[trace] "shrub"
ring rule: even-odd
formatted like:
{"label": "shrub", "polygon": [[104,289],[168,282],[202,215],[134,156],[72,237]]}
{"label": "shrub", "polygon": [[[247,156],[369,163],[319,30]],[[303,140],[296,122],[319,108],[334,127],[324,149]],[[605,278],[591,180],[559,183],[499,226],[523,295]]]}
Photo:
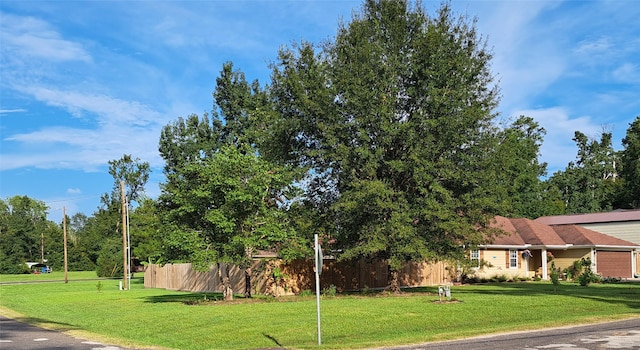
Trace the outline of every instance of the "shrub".
{"label": "shrub", "polygon": [[605,284],[606,283],[620,283],[622,281],[621,278],[609,277],[604,277],[606,278],[602,278],[601,283]]}
{"label": "shrub", "polygon": [[587,286],[591,283],[596,283],[601,281],[600,277],[593,272],[591,268],[591,258],[581,258],[581,264],[584,269],[584,271],[579,275],[578,279],[580,286]]}
{"label": "shrub", "polygon": [[332,284],[328,287],[323,289],[321,293],[322,296],[327,297],[335,297],[337,290],[336,286]]}
{"label": "shrub", "polygon": [[479,277],[475,276],[467,276],[466,279],[463,280],[463,283],[474,284],[474,283],[478,283],[482,280]]}
{"label": "shrub", "polygon": [[365,285],[361,292],[364,295],[368,295],[373,294],[374,291],[369,287],[366,285]]}
{"label": "shrub", "polygon": [[552,261],[551,264],[551,269],[550,278],[552,283],[554,287],[554,291],[558,289],[557,288],[559,285],[559,269],[556,269],[555,264],[556,263]]}
{"label": "shrub", "polygon": [[313,296],[314,294],[311,290],[307,289],[303,290],[299,293],[300,298],[301,297],[306,297]]}
{"label": "shrub", "polygon": [[566,268],[564,271],[566,273],[567,279],[574,280],[581,274],[582,270],[582,265],[580,260],[575,260],[571,266]]}

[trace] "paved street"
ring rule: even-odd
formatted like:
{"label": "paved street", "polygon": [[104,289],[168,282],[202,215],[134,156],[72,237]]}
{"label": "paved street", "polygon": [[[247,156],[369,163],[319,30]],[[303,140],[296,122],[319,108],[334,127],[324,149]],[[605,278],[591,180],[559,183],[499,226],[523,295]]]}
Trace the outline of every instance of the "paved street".
{"label": "paved street", "polygon": [[48,330],[33,326],[4,317],[0,315],[0,350],[35,350],[54,349],[77,350],[127,350],[116,346],[111,346],[87,340],[75,338],[56,331]]}
{"label": "paved street", "polygon": [[[480,350],[484,349],[507,350],[517,349],[526,350],[539,350],[543,349],[558,350],[628,349],[640,349],[640,318],[584,326],[564,327],[539,331],[518,332],[491,336],[476,337],[464,340],[422,344],[422,345],[381,348],[377,350]],[[28,350],[51,349],[84,350],[127,350],[119,347],[72,337],[59,332],[43,329],[0,316],[0,350]]]}
{"label": "paved street", "polygon": [[640,317],[628,320],[584,326],[564,327],[539,331],[518,332],[492,336],[485,336],[456,341],[422,344],[424,345],[383,348],[385,350],[478,350],[482,349],[503,350],[510,350],[514,349],[529,350],[549,349],[554,350],[581,350],[604,349],[640,349]]}

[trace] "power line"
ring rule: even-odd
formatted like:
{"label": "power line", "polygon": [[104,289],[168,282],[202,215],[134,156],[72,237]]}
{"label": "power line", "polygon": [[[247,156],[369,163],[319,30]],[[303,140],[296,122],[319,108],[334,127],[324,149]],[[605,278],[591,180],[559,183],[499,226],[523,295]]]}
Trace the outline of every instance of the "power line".
{"label": "power line", "polygon": [[102,195],[100,194],[94,194],[92,195],[88,195],[79,197],[75,197],[71,198],[57,200],[43,201],[45,203],[55,203],[71,201],[76,200],[90,198],[99,197]]}

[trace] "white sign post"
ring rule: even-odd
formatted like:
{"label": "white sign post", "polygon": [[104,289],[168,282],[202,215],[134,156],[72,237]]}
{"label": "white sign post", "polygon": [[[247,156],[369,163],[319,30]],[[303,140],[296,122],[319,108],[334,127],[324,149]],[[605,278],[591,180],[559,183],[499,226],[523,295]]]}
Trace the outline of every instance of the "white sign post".
{"label": "white sign post", "polygon": [[320,309],[320,277],[322,270],[323,258],[322,251],[319,244],[318,240],[318,236],[316,233],[314,236],[315,245],[314,243],[315,251],[315,274],[316,290],[317,312],[317,319],[318,345],[321,345],[321,332]]}

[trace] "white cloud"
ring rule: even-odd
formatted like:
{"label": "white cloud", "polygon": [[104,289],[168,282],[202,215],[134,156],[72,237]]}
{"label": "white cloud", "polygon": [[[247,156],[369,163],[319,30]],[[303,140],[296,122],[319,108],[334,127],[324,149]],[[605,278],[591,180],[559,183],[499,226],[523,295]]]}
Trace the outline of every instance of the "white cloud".
{"label": "white cloud", "polygon": [[487,36],[489,47],[493,47],[494,57],[492,61],[492,71],[498,75],[502,96],[501,107],[504,112],[509,112],[514,109],[522,109],[527,100],[541,92],[560,77],[567,66],[567,62],[557,41],[552,23],[547,23],[545,27],[538,24],[545,20],[546,12],[558,6],[556,2],[542,1],[513,2],[509,1],[491,2],[493,1],[466,2],[467,9],[463,12],[477,14],[479,32]]}
{"label": "white cloud", "polygon": [[548,163],[549,175],[558,170],[564,169],[568,163],[576,158],[577,152],[577,147],[572,139],[574,138],[575,131],[580,131],[590,137],[597,138],[602,130],[602,126],[595,124],[590,116],[571,117],[571,112],[562,107],[551,107],[553,108],[523,110],[517,111],[515,115],[523,115],[531,117],[541,126],[547,131],[541,149],[541,161]]}
{"label": "white cloud", "polygon": [[161,126],[160,125],[150,128],[139,128],[123,125],[119,127],[113,125],[93,130],[88,130],[62,127],[44,128],[40,130],[28,133],[16,134],[6,138],[5,140],[21,143],[28,151],[3,154],[0,170],[7,170],[25,167],[34,167],[48,169],[81,169],[91,172],[105,166],[109,160],[118,159],[124,154],[130,154],[150,163],[153,167],[162,166],[162,161],[157,150]]}
{"label": "white cloud", "polygon": [[4,116],[8,114],[15,113],[20,113],[27,112],[27,110],[25,109],[20,108],[16,109],[0,109],[0,116]]}
{"label": "white cloud", "polygon": [[69,194],[73,194],[75,195],[80,194],[83,192],[78,188],[69,188],[68,190],[67,188],[67,193]]}
{"label": "white cloud", "polygon": [[580,55],[590,55],[606,53],[611,49],[613,45],[610,38],[606,37],[601,37],[591,40],[583,40],[578,43],[574,51]]}
{"label": "white cloud", "polygon": [[5,141],[18,143],[28,150],[22,153],[4,154],[1,169],[5,170],[23,167],[82,169],[92,171],[106,164],[109,160],[118,159],[124,154],[131,154],[158,167],[162,162],[157,150],[160,130],[171,117],[158,112],[148,106],[136,101],[128,101],[104,95],[86,94],[76,91],[66,91],[36,86],[29,86],[19,89],[34,98],[51,106],[65,109],[75,116],[94,121],[98,128],[88,129],[61,126],[43,127],[35,131],[14,134],[4,138]]}
{"label": "white cloud", "polygon": [[98,118],[98,123],[104,125],[117,124],[125,126],[143,126],[152,124],[158,121],[159,117],[158,113],[152,110],[150,107],[136,101],[128,101],[105,95],[86,93],[75,91],[67,91],[38,86],[23,86],[16,89],[33,96],[36,99],[49,105],[63,108],[76,117],[80,117],[87,113],[96,115]]}
{"label": "white cloud", "polygon": [[630,63],[624,63],[612,72],[613,78],[621,82],[633,84],[640,84],[640,68],[638,65]]}
{"label": "white cloud", "polygon": [[9,14],[3,14],[0,29],[0,34],[2,38],[3,53],[15,57],[34,57],[48,61],[83,61],[87,62],[91,61],[91,56],[80,44],[61,38],[60,34],[51,26],[48,23],[36,18],[30,17],[17,16]]}

